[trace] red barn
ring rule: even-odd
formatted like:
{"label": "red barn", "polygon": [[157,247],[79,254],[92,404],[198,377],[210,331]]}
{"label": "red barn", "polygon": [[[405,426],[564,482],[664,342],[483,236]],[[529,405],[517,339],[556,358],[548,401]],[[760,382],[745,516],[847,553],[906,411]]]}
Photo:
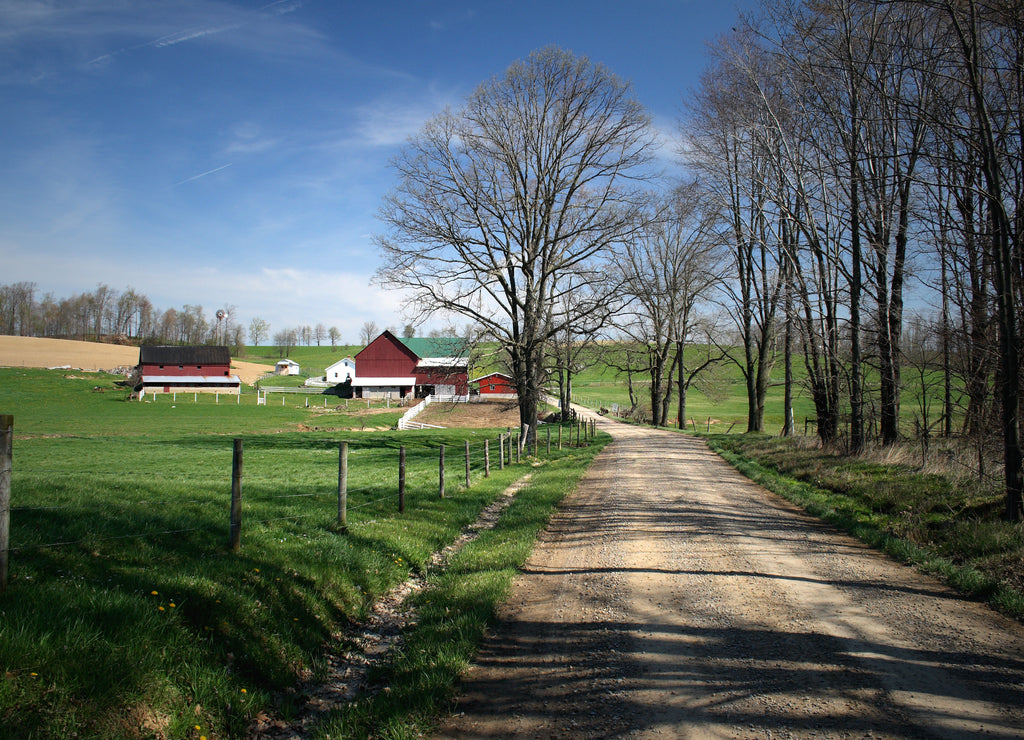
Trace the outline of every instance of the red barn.
{"label": "red barn", "polygon": [[361,398],[392,396],[425,397],[432,394],[464,396],[468,394],[468,344],[459,338],[399,338],[386,330],[355,356],[356,372],[353,387]]}
{"label": "red barn", "polygon": [[239,394],[241,383],[239,377],[230,373],[230,354],[227,346],[141,346],[140,359],[136,371],[135,391],[143,396],[146,392],[160,393],[185,392],[218,392]]}
{"label": "red barn", "polygon": [[496,372],[491,372],[493,373],[470,380],[470,383],[478,385],[480,396],[489,396],[493,398],[514,398],[517,394],[517,390],[512,377],[504,373]]}

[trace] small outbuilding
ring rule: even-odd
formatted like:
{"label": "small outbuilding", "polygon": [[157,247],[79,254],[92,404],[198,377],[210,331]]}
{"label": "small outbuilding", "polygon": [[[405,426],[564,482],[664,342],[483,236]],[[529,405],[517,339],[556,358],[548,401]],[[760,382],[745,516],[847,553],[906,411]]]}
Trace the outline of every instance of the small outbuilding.
{"label": "small outbuilding", "polygon": [[512,399],[517,397],[517,389],[512,377],[504,373],[498,372],[494,372],[468,381],[477,388],[480,396],[495,399]]}
{"label": "small outbuilding", "polygon": [[297,363],[289,359],[284,359],[279,361],[275,365],[275,375],[282,376],[296,376],[300,374],[300,365]]}

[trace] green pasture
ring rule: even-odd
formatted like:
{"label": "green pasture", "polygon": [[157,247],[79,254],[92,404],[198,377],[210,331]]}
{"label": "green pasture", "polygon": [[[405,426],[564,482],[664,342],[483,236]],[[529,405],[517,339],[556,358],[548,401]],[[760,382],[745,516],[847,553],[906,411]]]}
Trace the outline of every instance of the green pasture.
{"label": "green pasture", "polygon": [[[426,571],[431,554],[447,545],[506,487],[530,470],[535,480],[521,495],[529,524],[516,527],[515,546],[500,545],[490,552],[497,570],[475,611],[477,630],[437,680],[437,690],[449,692],[503,591],[556,501],[569,490],[599,447],[554,451],[550,460],[498,468],[496,444],[492,444],[491,475],[484,479],[483,440],[498,435],[485,430],[359,431],[393,424],[401,410],[369,414],[330,397],[328,409],[305,405],[301,395],[257,407],[254,392],[241,399],[162,395],[149,402],[130,401],[111,375],[0,368],[0,413],[15,416],[9,584],[0,598],[0,736],[45,738],[242,737],[259,711],[286,717],[297,711],[289,692],[301,678],[323,673],[326,649],[344,651],[334,640],[382,594],[414,572]],[[233,439],[243,442],[241,552],[228,548]],[[348,441],[348,532],[338,530],[339,441]],[[364,709],[346,731],[368,737],[394,708]],[[398,458],[404,445],[407,458],[405,513],[398,514]],[[446,498],[438,497],[438,447],[446,445]],[[472,486],[465,487],[465,442],[470,442]],[[452,648],[427,639],[439,651]]]}
{"label": "green pasture", "polygon": [[[712,432],[745,433],[748,413],[745,381],[740,368],[733,362],[723,362],[706,370],[691,385],[687,393],[686,415],[688,429],[707,433],[709,424]],[[573,377],[573,397],[575,401],[591,408],[612,408],[613,403],[629,410],[630,404],[626,374],[613,368],[609,363],[595,356],[594,361]],[[765,409],[765,429],[776,434],[783,426],[783,369],[780,361],[774,368]],[[813,434],[815,413],[813,402],[804,384],[805,372],[803,366],[794,360],[794,420],[799,430],[803,431],[805,419],[810,419],[809,433]],[[642,408],[650,409],[650,377],[644,374],[633,374],[634,391]],[[695,366],[704,358],[706,348],[693,346],[686,349],[687,363]],[[674,389],[668,418],[675,424],[678,397]]]}

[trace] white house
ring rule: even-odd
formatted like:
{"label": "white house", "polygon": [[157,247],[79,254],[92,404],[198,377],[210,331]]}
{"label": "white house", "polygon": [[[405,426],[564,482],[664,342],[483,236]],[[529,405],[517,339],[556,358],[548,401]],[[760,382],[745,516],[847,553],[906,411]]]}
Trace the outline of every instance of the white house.
{"label": "white house", "polygon": [[331,384],[343,383],[346,379],[356,380],[356,367],[355,360],[350,357],[346,357],[330,365],[325,370],[325,381]]}
{"label": "white house", "polygon": [[300,375],[300,365],[297,363],[289,359],[284,359],[277,362],[275,366],[275,374],[280,376],[285,375]]}

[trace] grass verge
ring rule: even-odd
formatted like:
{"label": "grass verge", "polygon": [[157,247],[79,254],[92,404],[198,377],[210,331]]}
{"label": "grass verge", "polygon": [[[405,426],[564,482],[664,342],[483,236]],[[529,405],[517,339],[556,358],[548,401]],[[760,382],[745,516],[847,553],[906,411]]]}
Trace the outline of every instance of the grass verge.
{"label": "grass verge", "polygon": [[1001,502],[998,492],[980,490],[976,481],[958,479],[954,476],[925,473],[909,465],[839,455],[791,440],[763,435],[711,435],[707,437],[710,447],[752,480],[893,557],[940,577],[969,597],[984,601],[1018,620],[1024,620],[1024,575],[1019,567],[1024,557],[1024,526],[1000,520]]}
{"label": "grass verge", "polygon": [[[428,575],[428,588],[413,597],[418,619],[406,635],[404,648],[371,678],[387,688],[337,713],[318,730],[317,738],[377,738],[393,740],[423,737],[451,705],[460,675],[467,669],[487,629],[494,622],[498,605],[507,598],[513,579],[526,560],[541,529],[545,526],[560,501],[573,490],[595,456],[611,438],[601,433],[590,447],[575,449],[535,467],[530,483],[521,491],[493,529],[487,530],[461,550],[445,568]],[[492,485],[503,486],[505,482],[495,479]]]}

